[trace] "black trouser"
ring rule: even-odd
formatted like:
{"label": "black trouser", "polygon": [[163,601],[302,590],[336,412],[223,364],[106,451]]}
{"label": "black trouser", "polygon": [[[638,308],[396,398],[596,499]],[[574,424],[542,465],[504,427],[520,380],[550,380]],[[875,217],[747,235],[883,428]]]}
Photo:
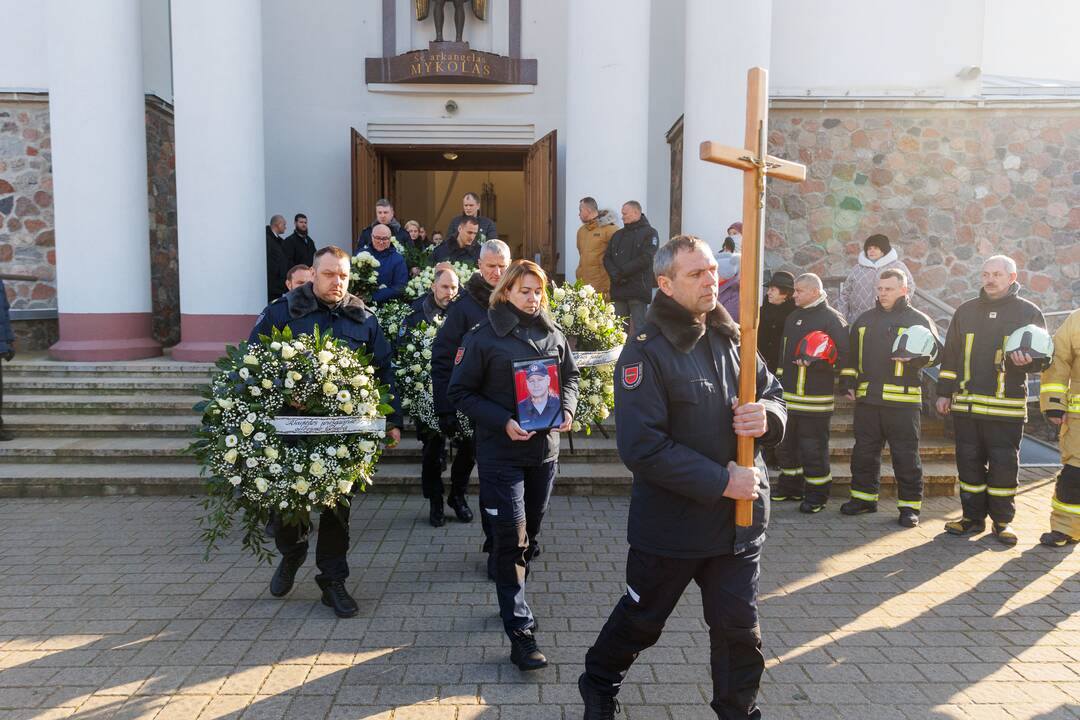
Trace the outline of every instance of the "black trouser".
{"label": "black trouser", "polygon": [[704,619],[709,627],[713,686],[712,707],[721,720],[761,718],[756,698],[764,668],[756,601],[760,553],[759,549],[743,555],[725,555],[696,559],[662,557],[630,548],[626,567],[627,591],[617,604],[586,657],[585,665],[588,683],[599,692],[614,696],[619,690],[626,673],[641,651],[657,643],[666,621],[692,579],[701,589]]}
{"label": "black trouser", "polygon": [[806,500],[816,505],[821,505],[827,502],[832,479],[829,458],[829,446],[831,413],[815,414],[789,414],[783,440],[777,448],[777,457],[780,467],[780,475],[773,495],[779,497],[803,496]]}
{"label": "black trouser", "polygon": [[[314,579],[321,585],[332,580],[344,580],[349,574],[347,555],[349,547],[349,528],[350,506],[341,504],[334,508],[321,511],[316,544],[316,564],[321,572]],[[276,546],[281,555],[301,564],[307,556],[311,526],[285,525],[276,517],[272,524]]]}
{"label": "black trouser", "polygon": [[876,503],[879,495],[881,462],[884,443],[888,441],[897,487],[898,507],[910,507],[917,511],[921,510],[923,487],[923,476],[919,446],[921,406],[907,407],[886,406],[857,402],[854,412],[854,430],[855,442],[850,464],[852,475],[851,494],[853,498]]}
{"label": "black trouser", "polygon": [[957,414],[953,416],[955,435],[956,460],[960,486],[960,494],[964,517],[976,521],[984,520],[988,515],[996,523],[1010,523],[1015,514],[1015,495],[1018,484],[1019,448],[1023,433],[1023,423],[974,418],[964,414]]}
{"label": "black trouser", "polygon": [[1072,465],[1065,465],[1057,478],[1052,504],[1051,519],[1051,529],[1066,534],[1073,538],[1080,538],[1080,468]]}
{"label": "black trouser", "polygon": [[[422,456],[422,484],[423,496],[428,499],[443,498],[445,490],[442,475],[446,458],[446,437],[438,433],[417,433],[423,445]],[[471,439],[463,442],[450,441],[456,450],[451,469],[451,496],[466,496],[470,474],[474,465],[474,444]]]}
{"label": "black trouser", "polygon": [[515,630],[531,628],[536,621],[525,599],[525,590],[528,566],[553,489],[557,463],[551,461],[538,466],[522,467],[479,463],[480,499],[482,511],[491,519],[496,592],[504,627],[508,635]]}

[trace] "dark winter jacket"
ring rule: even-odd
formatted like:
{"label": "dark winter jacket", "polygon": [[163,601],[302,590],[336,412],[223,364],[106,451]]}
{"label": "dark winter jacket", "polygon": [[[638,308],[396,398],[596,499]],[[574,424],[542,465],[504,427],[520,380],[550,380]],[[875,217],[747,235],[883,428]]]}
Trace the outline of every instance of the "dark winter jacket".
{"label": "dark winter jacket", "polygon": [[378,304],[397,299],[402,295],[409,280],[409,274],[404,257],[391,245],[382,251],[368,250],[380,263],[377,269],[379,288],[372,293],[372,302]]}
{"label": "dark winter jacket", "polygon": [[435,411],[440,416],[454,416],[455,410],[447,397],[447,392],[456,353],[468,331],[487,317],[490,295],[493,289],[478,272],[472,275],[455,301],[447,308],[445,321],[438,331],[432,347],[432,380]]}
{"label": "dark winter jacket", "polygon": [[478,238],[471,245],[464,247],[459,245],[456,237],[449,237],[434,249],[431,263],[436,264],[443,261],[465,263],[472,266],[477,266],[481,249],[481,243]]}
{"label": "dark winter jacket", "polygon": [[648,220],[643,214],[640,219],[624,226],[613,234],[605,252],[603,264],[611,280],[611,299],[625,301],[634,300],[647,303],[651,300],[652,290],[656,285],[652,268],[653,258],[659,246],[658,232],[649,224]]}
{"label": "dark winter jacket", "polygon": [[422,321],[432,325],[437,319],[446,316],[447,309],[438,306],[432,293],[428,292],[410,304],[412,311],[405,319],[402,325],[402,335],[406,331],[417,327]]}
{"label": "dark winter jacket", "polygon": [[513,441],[506,435],[506,423],[515,416],[518,403],[513,363],[538,358],[555,358],[559,368],[559,397],[562,409],[572,415],[576,412],[579,373],[567,340],[544,309],[527,320],[510,303],[503,301],[489,309],[486,319],[467,333],[462,346],[456,353],[448,393],[449,400],[474,423],[477,461],[480,465],[536,466],[558,459],[559,431],[539,430],[527,441]]}
{"label": "dark winter jacket", "polygon": [[898,335],[909,327],[919,325],[929,328],[937,339],[938,331],[932,320],[922,312],[910,306],[907,299],[902,296],[888,312],[876,301],[874,308],[861,314],[850,327],[850,349],[848,362],[841,373],[841,387],[845,390],[855,390],[857,402],[876,405],[922,409],[922,368],[936,363],[941,350],[940,338],[929,363],[915,359],[904,362],[892,361],[892,349]]}
{"label": "dark winter jacket", "polygon": [[[738,529],[734,521],[734,501],[723,496],[728,482],[727,464],[736,458],[737,440],[733,430],[732,401],[738,398],[739,354],[737,325],[720,305],[702,323],[665,294],[659,293],[648,311],[643,332],[625,345],[615,370],[615,409],[617,444],[621,460],[634,475],[627,537],[630,547],[661,556],[689,558],[741,553],[762,544],[769,514],[769,493],[767,479],[754,503],[752,526]],[[781,441],[787,417],[780,385],[759,357],[756,372],[758,400],[767,407],[768,431],[758,444],[773,445]],[[764,463],[758,454],[756,464],[764,471]]]}
{"label": "dark winter jacket", "polygon": [[3,280],[0,280],[0,354],[4,354],[13,350],[14,346],[14,337],[10,317],[10,307]]}
{"label": "dark winter jacket", "polygon": [[387,419],[388,424],[398,427],[402,424],[400,403],[395,390],[395,375],[390,344],[381,331],[376,318],[358,297],[348,294],[332,308],[315,297],[311,283],[305,283],[270,304],[259,316],[249,338],[249,342],[257,342],[260,335],[271,336],[273,328],[282,329],[289,327],[295,336],[313,333],[316,326],[323,332],[332,331],[333,337],[341,340],[354,350],[364,350],[372,355],[372,361],[380,382],[388,386],[393,396],[391,403],[395,411]]}
{"label": "dark winter jacket", "polygon": [[951,413],[970,417],[1022,423],[1026,421],[1026,373],[1004,361],[1004,343],[1012,332],[1030,323],[1045,328],[1045,321],[1039,308],[1033,303],[1018,296],[1020,285],[1014,282],[1006,295],[994,301],[982,290],[977,298],[962,304],[956,311],[947,332],[937,388],[938,397],[952,397]]}
{"label": "dark winter jacket", "polygon": [[[819,415],[833,412],[835,405],[835,374],[846,366],[849,347],[849,335],[846,323],[837,311],[829,305],[823,294],[818,302],[811,307],[797,308],[787,317],[782,338],[777,373],[783,384],[784,396],[790,415]],[[820,360],[807,367],[796,365],[794,361],[799,342],[808,334],[817,330],[825,332],[833,341],[837,350],[837,358],[834,366]]]}
{"label": "dark winter jacket", "polygon": [[374,221],[362,231],[354,243],[352,255],[355,255],[364,250],[373,252],[373,247],[371,239],[372,229],[379,224],[386,224],[390,229],[393,237],[399,241],[404,249],[412,246],[412,240],[407,230],[398,222],[396,218],[392,218],[388,223],[381,223]]}
{"label": "dark winter jacket", "polygon": [[[493,239],[498,237],[495,221],[483,216],[477,216],[476,218],[478,225],[478,233],[475,244],[478,245],[487,240]],[[467,216],[463,214],[455,217],[450,221],[446,235],[444,235],[444,241],[452,239],[456,239],[458,226]]]}
{"label": "dark winter jacket", "polygon": [[272,302],[286,293],[287,289],[285,284],[288,271],[291,267],[284,240],[278,237],[267,224],[266,229],[266,257],[267,291],[268,302]]}
{"label": "dark winter jacket", "polygon": [[785,322],[787,318],[796,308],[793,299],[789,296],[782,304],[775,305],[765,300],[761,307],[758,335],[758,344],[759,352],[764,359],[770,371],[775,374],[777,370]]}
{"label": "dark winter jacket", "polygon": [[307,234],[301,235],[295,231],[285,239],[284,244],[285,251],[289,259],[289,268],[299,264],[308,266],[312,266],[316,249],[313,239]]}

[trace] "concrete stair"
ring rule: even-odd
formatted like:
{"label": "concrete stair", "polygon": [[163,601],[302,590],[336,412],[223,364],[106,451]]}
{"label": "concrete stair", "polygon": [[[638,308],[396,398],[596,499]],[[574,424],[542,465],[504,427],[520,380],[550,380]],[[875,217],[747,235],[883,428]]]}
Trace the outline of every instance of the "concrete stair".
{"label": "concrete stair", "polygon": [[[121,494],[199,494],[202,488],[198,465],[184,452],[199,421],[192,409],[212,371],[212,365],[158,360],[117,363],[62,363],[31,355],[4,367],[4,422],[17,439],[0,444],[0,496],[55,496]],[[606,425],[608,437],[595,430],[591,436],[575,435],[573,453],[564,439],[556,493],[572,495],[622,495],[628,492],[632,477],[618,459],[613,425]],[[370,492],[419,493],[421,445],[408,428],[399,447],[386,452]],[[922,451],[928,495],[955,494],[954,450],[939,421],[924,418]],[[835,494],[846,495],[850,480],[849,459],[853,445],[851,405],[840,397],[832,425],[831,459]],[[883,495],[892,494],[895,484],[887,450],[883,459]]]}

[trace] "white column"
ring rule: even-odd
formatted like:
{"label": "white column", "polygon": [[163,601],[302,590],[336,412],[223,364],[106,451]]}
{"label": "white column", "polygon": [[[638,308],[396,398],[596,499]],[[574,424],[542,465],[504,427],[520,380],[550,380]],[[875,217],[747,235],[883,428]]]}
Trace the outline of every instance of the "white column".
{"label": "white column", "polygon": [[712,140],[735,147],[744,144],[747,70],[752,66],[770,67],[772,0],[755,0],[751,2],[717,2],[713,0],[687,0],[686,39],[682,232],[706,238],[714,249],[719,249],[729,223],[741,219],[742,191],[742,172],[699,160],[699,146],[703,140]]}
{"label": "white column", "polygon": [[54,358],[69,360],[111,360],[147,357],[160,354],[161,346],[152,339],[145,107],[142,62],[140,0],[98,0],[94,2],[51,1],[49,5],[49,94],[55,212],[57,283],[60,339],[50,350]]}
{"label": "white column", "polygon": [[[568,281],[574,279],[579,257],[576,246],[576,234],[580,224],[577,214],[580,199],[587,196],[595,197],[601,209],[610,209],[618,219],[620,206],[629,199],[641,202],[647,217],[649,209],[645,204],[647,198],[649,94],[650,0],[591,0],[573,4],[567,31],[568,56],[566,117],[565,224],[565,270]],[[611,23],[613,17],[619,18],[616,26]]]}
{"label": "white column", "polygon": [[265,196],[261,20],[259,0],[184,0],[171,3],[175,121],[176,169],[181,320],[181,343],[173,350],[173,358],[185,360],[212,360],[222,353],[225,344],[245,339],[267,298],[265,266]]}

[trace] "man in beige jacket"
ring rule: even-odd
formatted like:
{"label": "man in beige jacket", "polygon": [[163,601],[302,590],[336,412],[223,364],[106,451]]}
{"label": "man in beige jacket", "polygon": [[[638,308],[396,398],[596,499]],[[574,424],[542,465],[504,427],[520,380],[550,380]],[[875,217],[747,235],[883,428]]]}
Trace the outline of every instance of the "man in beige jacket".
{"label": "man in beige jacket", "polygon": [[597,201],[591,197],[584,197],[579,204],[579,218],[583,224],[577,232],[576,240],[579,257],[579,262],[576,273],[576,277],[589,285],[609,299],[610,289],[610,279],[603,264],[604,253],[612,236],[618,228],[613,215],[607,210],[599,211]]}

